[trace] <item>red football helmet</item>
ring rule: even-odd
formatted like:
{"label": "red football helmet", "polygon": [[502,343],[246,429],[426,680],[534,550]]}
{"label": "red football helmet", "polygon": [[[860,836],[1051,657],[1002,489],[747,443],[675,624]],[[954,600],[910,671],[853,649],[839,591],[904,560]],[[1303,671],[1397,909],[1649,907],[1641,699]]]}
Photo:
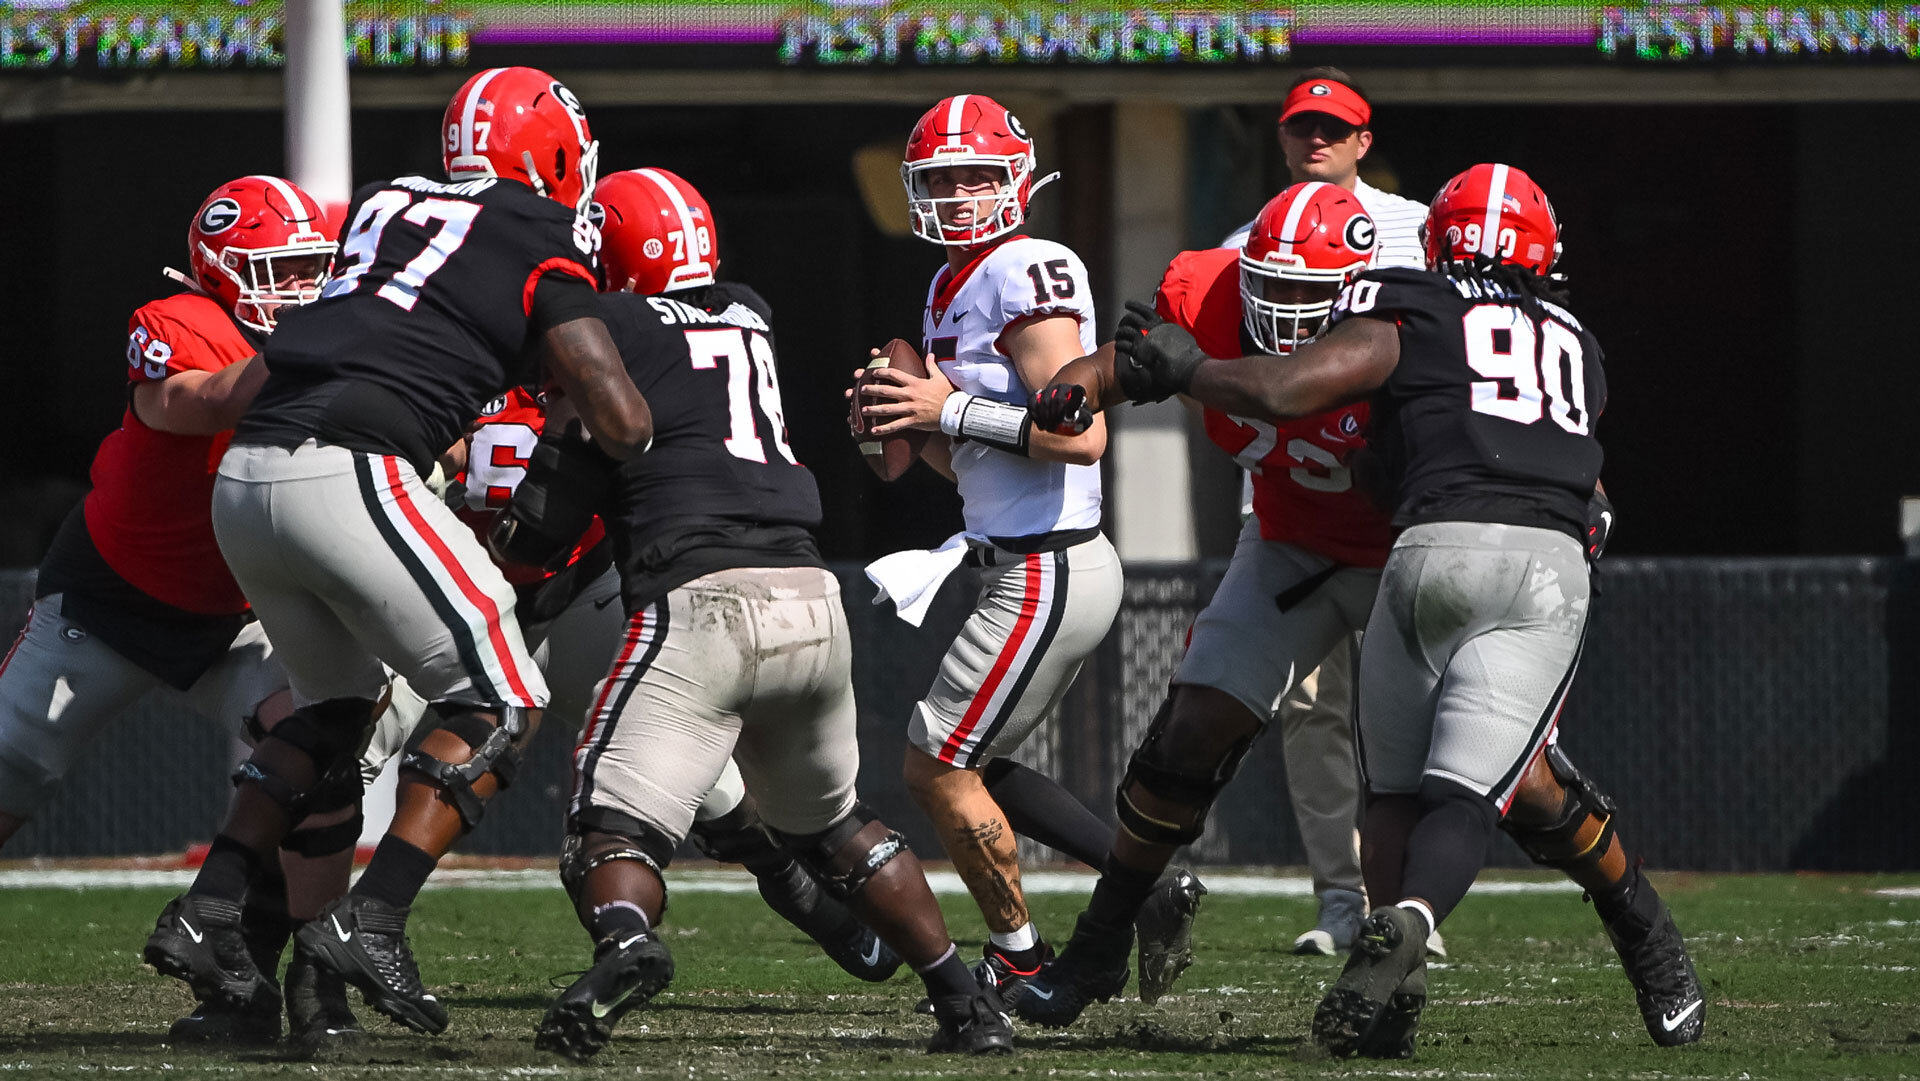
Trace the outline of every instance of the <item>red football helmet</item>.
{"label": "red football helmet", "polygon": [[224,184],[207,197],[193,218],[187,237],[191,283],[220,303],[241,323],[262,333],[272,333],[280,307],[302,305],[316,299],[327,276],[338,233],[317,201],[287,179],[255,174]]}
{"label": "red football helmet", "polygon": [[539,193],[585,214],[590,202],[596,179],[598,143],[592,138],[584,111],[574,94],[549,74],[529,67],[490,68],[470,78],[452,98],[442,119],[445,136],[443,159],[448,178],[454,181],[490,176],[524,180]]}
{"label": "red football helmet", "polygon": [[1376,248],[1375,225],[1352,191],[1322,181],[1293,184],[1267,203],[1255,219],[1240,258],[1243,316],[1248,332],[1262,350],[1276,354],[1289,352],[1318,332],[1342,288],[1369,266]]}
{"label": "red football helmet", "polygon": [[651,294],[713,284],[715,277],[717,235],[708,203],[692,185],[669,170],[645,168],[612,173],[599,181],[594,197],[602,212],[602,258],[608,289]]}
{"label": "red football helmet", "polygon": [[[1032,193],[1059,176],[1055,173],[1035,181],[1037,164],[1032,141],[1018,119],[999,103],[984,95],[960,95],[940,101],[916,123],[906,147],[901,173],[909,198],[912,229],[917,236],[943,246],[975,247],[1008,233],[1023,224]],[[934,170],[967,165],[994,167],[1004,174],[996,196],[933,197],[929,188],[929,176]],[[989,197],[997,199],[989,214],[975,216],[975,202]],[[952,225],[941,219],[942,208],[967,219]]]}
{"label": "red football helmet", "polygon": [[1483,254],[1499,262],[1513,263],[1538,274],[1545,275],[1558,259],[1560,250],[1557,218],[1545,194],[1523,170],[1502,164],[1477,164],[1446,182],[1434,198],[1422,231],[1429,268],[1453,260],[1464,261]]}

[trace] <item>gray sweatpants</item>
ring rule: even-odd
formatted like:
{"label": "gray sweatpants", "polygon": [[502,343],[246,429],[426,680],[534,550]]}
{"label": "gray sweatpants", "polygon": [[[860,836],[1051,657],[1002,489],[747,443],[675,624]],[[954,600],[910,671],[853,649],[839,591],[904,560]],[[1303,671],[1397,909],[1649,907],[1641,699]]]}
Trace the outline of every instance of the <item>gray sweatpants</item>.
{"label": "gray sweatpants", "polygon": [[1444,522],[1411,526],[1401,534],[1387,562],[1362,647],[1358,701],[1361,761],[1370,791],[1410,795],[1428,775],[1453,781],[1490,798],[1505,813],[1527,765],[1551,737],[1577,664],[1588,608],[1590,582],[1582,548],[1570,535],[1547,529],[1475,522]]}

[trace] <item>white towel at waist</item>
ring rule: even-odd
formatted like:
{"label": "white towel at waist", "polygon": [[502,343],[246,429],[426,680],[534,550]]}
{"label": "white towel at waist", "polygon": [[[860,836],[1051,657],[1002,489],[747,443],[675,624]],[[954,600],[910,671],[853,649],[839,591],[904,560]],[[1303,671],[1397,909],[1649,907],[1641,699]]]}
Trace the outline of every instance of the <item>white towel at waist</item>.
{"label": "white towel at waist", "polygon": [[954,535],[933,550],[909,550],[893,553],[878,559],[866,566],[865,573],[879,589],[872,603],[879,604],[889,599],[894,601],[898,617],[916,627],[920,626],[941,585],[964,562],[968,549],[968,536],[963,532]]}

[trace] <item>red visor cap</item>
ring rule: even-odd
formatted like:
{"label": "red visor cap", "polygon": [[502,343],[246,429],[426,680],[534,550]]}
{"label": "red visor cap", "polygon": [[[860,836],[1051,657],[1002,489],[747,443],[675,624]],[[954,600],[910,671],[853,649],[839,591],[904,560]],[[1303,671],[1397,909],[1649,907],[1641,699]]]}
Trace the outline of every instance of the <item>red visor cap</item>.
{"label": "red visor cap", "polygon": [[1364,98],[1350,87],[1330,80],[1319,79],[1304,83],[1294,88],[1286,98],[1280,118],[1281,123],[1298,113],[1315,112],[1328,114],[1362,129],[1367,128],[1370,120],[1370,107]]}

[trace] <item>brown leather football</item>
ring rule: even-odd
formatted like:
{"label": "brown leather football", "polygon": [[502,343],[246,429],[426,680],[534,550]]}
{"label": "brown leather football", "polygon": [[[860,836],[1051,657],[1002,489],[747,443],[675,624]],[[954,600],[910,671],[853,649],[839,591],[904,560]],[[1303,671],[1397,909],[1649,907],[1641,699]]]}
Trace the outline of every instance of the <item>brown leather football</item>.
{"label": "brown leather football", "polygon": [[908,373],[923,377],[928,373],[924,359],[916,346],[896,337],[881,347],[879,356],[874,357],[855,382],[850,423],[865,461],[882,480],[895,481],[911,468],[932,433],[925,430],[913,429],[874,439],[867,437],[867,421],[860,412],[868,373],[883,367],[896,367]]}

